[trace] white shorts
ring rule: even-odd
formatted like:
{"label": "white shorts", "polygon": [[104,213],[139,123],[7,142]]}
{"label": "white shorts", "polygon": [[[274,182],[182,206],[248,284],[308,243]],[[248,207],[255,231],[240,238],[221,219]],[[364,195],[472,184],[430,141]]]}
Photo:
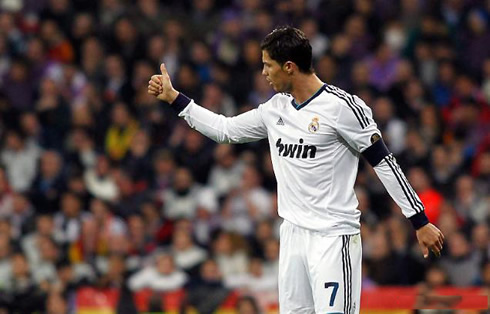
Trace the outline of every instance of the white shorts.
{"label": "white shorts", "polygon": [[361,286],[361,264],[362,248],[360,234],[351,235],[331,236],[299,227],[285,220],[280,227],[279,287],[279,303],[280,313],[320,313],[324,314],[333,313],[352,314],[359,313]]}

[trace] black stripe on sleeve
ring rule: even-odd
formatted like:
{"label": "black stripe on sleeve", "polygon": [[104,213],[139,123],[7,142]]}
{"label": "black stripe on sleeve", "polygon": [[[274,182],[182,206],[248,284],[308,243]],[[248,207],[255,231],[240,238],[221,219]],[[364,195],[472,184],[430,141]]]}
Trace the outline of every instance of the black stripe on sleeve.
{"label": "black stripe on sleeve", "polygon": [[415,192],[409,183],[407,179],[403,176],[402,171],[400,167],[397,163],[394,156],[389,154],[388,158],[391,160],[403,181],[404,181],[407,188],[410,194],[412,195],[415,205],[422,211],[425,209],[423,203],[420,201]]}
{"label": "black stripe on sleeve", "polygon": [[363,129],[367,126],[364,125],[364,121],[360,118],[359,114],[353,107],[349,100],[345,97],[334,90],[332,89],[327,85],[325,89],[326,92],[334,95],[340,98],[346,102],[346,103],[353,112],[355,115],[362,129]]}
{"label": "black stripe on sleeve", "polygon": [[416,213],[420,212],[420,208],[419,210],[415,205],[413,201],[412,196],[406,189],[406,187],[403,180],[400,178],[398,173],[395,168],[391,163],[391,161],[387,158],[389,157],[385,157],[384,159],[387,163],[391,169],[397,180],[404,193],[410,204],[413,210],[415,210]]}
{"label": "black stripe on sleeve", "polygon": [[179,113],[184,110],[186,106],[190,103],[191,99],[183,94],[181,93],[179,93],[179,94],[175,100],[171,103],[171,108],[172,108],[178,113]]}
{"label": "black stripe on sleeve", "polygon": [[365,128],[369,125],[369,121],[363,110],[361,105],[358,104],[355,100],[354,96],[347,93],[341,89],[337,87],[329,85],[326,85],[331,88],[329,89],[333,92],[334,92],[341,97],[345,99],[349,102],[351,106],[350,106],[353,111],[355,111],[354,108],[355,108],[361,119],[363,122]]}
{"label": "black stripe on sleeve", "polygon": [[429,223],[429,221],[424,211],[421,212],[416,214],[408,218],[412,224],[415,230],[417,230]]}
{"label": "black stripe on sleeve", "polygon": [[364,112],[364,111],[361,105],[357,104],[353,95],[348,95],[348,98],[350,98],[354,106],[355,106],[359,109],[361,117],[365,123],[366,126],[370,124],[369,123],[368,118]]}
{"label": "black stripe on sleeve", "polygon": [[352,110],[356,110],[358,113],[364,125],[362,128],[363,128],[367,127],[368,123],[367,120],[364,115],[362,108],[353,101],[353,98],[349,97],[349,95],[345,94],[347,95],[343,96],[349,102],[351,106],[350,106]]}
{"label": "black stripe on sleeve", "polygon": [[369,162],[372,167],[374,167],[380,163],[383,159],[385,157],[389,155],[390,153],[383,140],[384,139],[379,139],[366,149],[362,152],[362,154],[367,161]]}
{"label": "black stripe on sleeve", "polygon": [[393,166],[394,170],[398,175],[399,177],[406,189],[406,192],[410,195],[413,202],[413,208],[417,211],[415,212],[420,212],[424,210],[424,208],[423,204],[419,200],[407,180],[403,174],[400,167],[397,163],[392,153],[391,155],[387,156],[388,160],[390,160],[392,166]]}

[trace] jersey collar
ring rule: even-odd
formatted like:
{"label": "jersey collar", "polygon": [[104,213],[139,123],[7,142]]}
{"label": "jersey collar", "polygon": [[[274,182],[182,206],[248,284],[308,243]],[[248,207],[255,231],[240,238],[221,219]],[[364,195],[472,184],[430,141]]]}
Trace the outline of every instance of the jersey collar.
{"label": "jersey collar", "polygon": [[314,99],[322,93],[325,89],[327,84],[326,83],[316,92],[308,99],[302,103],[301,104],[297,104],[294,99],[294,97],[291,102],[291,103],[296,110],[300,110],[301,109],[311,102]]}

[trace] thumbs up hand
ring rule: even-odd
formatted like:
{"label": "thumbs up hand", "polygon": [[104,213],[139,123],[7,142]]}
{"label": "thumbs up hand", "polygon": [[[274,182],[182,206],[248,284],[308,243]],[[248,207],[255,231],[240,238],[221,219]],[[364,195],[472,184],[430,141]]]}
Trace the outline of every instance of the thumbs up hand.
{"label": "thumbs up hand", "polygon": [[161,74],[157,74],[152,76],[149,82],[148,87],[148,93],[155,96],[160,100],[171,103],[176,99],[179,93],[173,87],[165,65],[162,63],[160,67]]}

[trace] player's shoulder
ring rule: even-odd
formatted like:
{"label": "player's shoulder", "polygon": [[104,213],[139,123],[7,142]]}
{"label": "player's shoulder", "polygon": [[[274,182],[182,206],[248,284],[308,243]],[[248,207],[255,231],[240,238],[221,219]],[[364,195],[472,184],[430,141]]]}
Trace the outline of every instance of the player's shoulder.
{"label": "player's shoulder", "polygon": [[350,93],[346,91],[339,87],[329,84],[325,84],[325,93],[336,100],[336,104],[340,106],[345,106],[350,107],[354,106],[363,107],[367,107],[365,103],[356,95]]}
{"label": "player's shoulder", "polygon": [[293,99],[292,95],[288,93],[282,92],[274,94],[267,102],[266,102],[261,105],[264,109],[280,108],[289,105]]}
{"label": "player's shoulder", "polygon": [[371,108],[367,106],[363,100],[357,96],[349,93],[338,87],[331,85],[327,85],[325,88],[326,92],[337,99],[336,103],[338,109],[336,112],[335,119],[338,121],[342,120],[344,122],[340,123],[346,125],[344,124],[353,125],[350,123],[359,124],[362,128],[363,129],[375,121],[372,120],[372,112]]}

